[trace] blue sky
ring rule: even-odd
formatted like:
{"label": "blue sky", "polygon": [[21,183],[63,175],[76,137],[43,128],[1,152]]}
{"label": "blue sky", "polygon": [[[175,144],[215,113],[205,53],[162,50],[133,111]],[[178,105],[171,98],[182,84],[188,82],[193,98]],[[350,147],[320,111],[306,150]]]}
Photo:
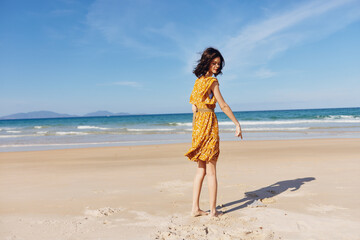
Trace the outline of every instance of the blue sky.
{"label": "blue sky", "polygon": [[58,0],[46,1],[0,0],[0,116],[21,112],[44,110],[80,115],[99,110],[134,113],[176,113],[191,112],[189,97],[196,77],[191,73],[201,51],[210,46],[218,48],[223,54],[226,64],[222,75],[218,76],[220,87],[225,99],[234,111],[254,110],[344,107],[360,107],[360,0],[294,1],[283,0],[209,1],[133,0],[129,1],[101,0],[92,1]]}

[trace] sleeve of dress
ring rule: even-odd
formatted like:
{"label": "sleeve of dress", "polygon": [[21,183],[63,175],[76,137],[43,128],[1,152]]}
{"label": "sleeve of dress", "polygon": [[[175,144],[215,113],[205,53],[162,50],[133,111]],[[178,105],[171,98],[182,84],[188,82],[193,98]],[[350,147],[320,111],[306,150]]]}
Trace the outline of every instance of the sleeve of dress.
{"label": "sleeve of dress", "polygon": [[213,77],[210,78],[209,77],[207,83],[205,93],[206,94],[214,82],[218,82],[217,78]]}
{"label": "sleeve of dress", "polygon": [[213,96],[211,100],[210,97],[209,99],[208,92],[210,88],[214,82],[218,82],[217,78],[213,77],[211,77],[207,79],[205,87],[203,88],[202,97],[203,101],[207,104],[213,104],[214,100],[214,98]]}

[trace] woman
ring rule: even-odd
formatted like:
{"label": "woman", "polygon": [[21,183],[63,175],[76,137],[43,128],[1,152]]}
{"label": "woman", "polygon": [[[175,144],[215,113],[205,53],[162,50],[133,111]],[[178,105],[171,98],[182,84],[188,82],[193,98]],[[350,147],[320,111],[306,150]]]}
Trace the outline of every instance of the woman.
{"label": "woman", "polygon": [[217,49],[211,48],[207,48],[203,53],[196,67],[193,72],[198,78],[195,82],[193,90],[190,97],[190,103],[192,104],[193,116],[192,148],[185,154],[191,161],[197,162],[197,171],[194,179],[193,192],[193,202],[191,216],[198,216],[207,215],[208,213],[200,209],[199,202],[200,194],[204,177],[207,175],[210,200],[210,216],[217,217],[223,213],[216,211],[217,185],[216,168],[216,164],[219,154],[219,137],[217,117],[214,112],[215,107],[217,102],[224,113],[233,121],[236,126],[236,131],[235,136],[243,138],[240,125],[229,106],[225,102],[220,92],[218,80],[215,78],[221,71],[225,63],[221,54]]}

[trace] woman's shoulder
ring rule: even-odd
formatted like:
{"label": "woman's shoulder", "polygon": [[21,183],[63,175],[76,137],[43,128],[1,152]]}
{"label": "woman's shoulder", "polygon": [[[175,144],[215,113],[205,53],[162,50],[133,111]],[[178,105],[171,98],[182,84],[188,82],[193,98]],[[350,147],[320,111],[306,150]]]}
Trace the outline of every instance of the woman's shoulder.
{"label": "woman's shoulder", "polygon": [[219,80],[215,77],[210,77],[201,76],[195,80],[198,81],[203,81],[207,82],[212,81],[217,81]]}
{"label": "woman's shoulder", "polygon": [[214,84],[215,83],[219,84],[218,83],[218,79],[215,77],[208,77],[206,80],[206,84],[210,86]]}
{"label": "woman's shoulder", "polygon": [[212,82],[217,81],[219,80],[215,77],[207,77],[204,79],[208,82]]}
{"label": "woman's shoulder", "polygon": [[197,77],[195,84],[196,88],[200,88],[200,89],[204,88],[208,88],[214,84],[214,83],[218,83],[218,79],[214,77],[206,77],[202,76],[198,78]]}

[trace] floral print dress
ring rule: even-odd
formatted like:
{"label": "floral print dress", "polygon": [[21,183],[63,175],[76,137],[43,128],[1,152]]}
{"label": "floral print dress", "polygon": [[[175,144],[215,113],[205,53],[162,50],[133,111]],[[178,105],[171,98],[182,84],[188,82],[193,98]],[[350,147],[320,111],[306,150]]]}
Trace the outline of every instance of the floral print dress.
{"label": "floral print dress", "polygon": [[[189,151],[185,155],[192,161],[206,161],[208,162],[213,161],[217,161],[220,152],[219,147],[219,136],[218,123],[217,118],[215,113],[210,111],[205,112],[201,111],[197,111],[193,122],[192,139],[192,146]],[[213,77],[206,77],[208,78],[202,76],[195,81],[194,87],[190,97],[190,103],[196,105],[198,109],[214,109],[216,106],[216,100],[212,93],[210,94],[208,93],[211,86],[217,79]]]}

